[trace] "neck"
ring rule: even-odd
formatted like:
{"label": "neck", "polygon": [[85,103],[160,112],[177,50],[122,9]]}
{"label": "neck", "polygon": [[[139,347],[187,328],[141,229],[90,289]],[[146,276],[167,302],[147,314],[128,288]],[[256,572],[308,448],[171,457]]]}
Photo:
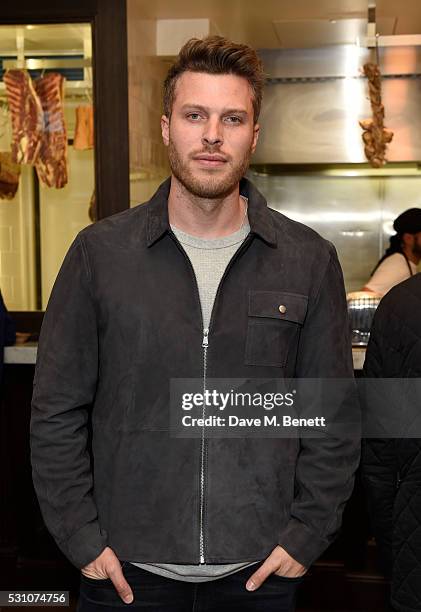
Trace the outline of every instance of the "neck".
{"label": "neck", "polygon": [[409,261],[413,262],[416,265],[418,265],[420,261],[421,257],[412,251],[411,247],[407,245],[405,245],[402,250]]}
{"label": "neck", "polygon": [[223,237],[238,231],[245,218],[245,203],[239,194],[239,184],[236,185],[230,193],[220,198],[202,198],[190,193],[173,174],[168,199],[168,211],[170,224],[187,233],[197,237],[210,239]]}

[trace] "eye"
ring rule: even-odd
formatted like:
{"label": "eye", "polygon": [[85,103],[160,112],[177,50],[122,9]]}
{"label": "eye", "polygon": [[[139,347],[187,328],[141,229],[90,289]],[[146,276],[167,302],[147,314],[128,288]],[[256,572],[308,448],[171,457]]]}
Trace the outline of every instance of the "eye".
{"label": "eye", "polygon": [[236,116],[227,116],[226,119],[229,123],[238,124],[242,122],[241,118]]}
{"label": "eye", "polygon": [[192,120],[193,121],[198,121],[200,118],[200,114],[198,113],[189,113],[187,116],[187,118]]}

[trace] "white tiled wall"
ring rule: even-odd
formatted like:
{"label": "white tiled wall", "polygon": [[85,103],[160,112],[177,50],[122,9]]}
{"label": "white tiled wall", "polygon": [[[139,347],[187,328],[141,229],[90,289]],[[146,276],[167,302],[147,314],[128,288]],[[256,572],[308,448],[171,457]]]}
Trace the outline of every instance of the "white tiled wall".
{"label": "white tiled wall", "polygon": [[143,202],[150,197],[165,177],[169,175],[169,169],[166,149],[162,142],[160,127],[160,119],[162,112],[162,86],[169,64],[156,56],[156,21],[146,18],[144,12],[144,3],[140,0],[128,0],[127,5],[128,31],[128,69],[129,83],[130,171],[131,175],[130,188],[130,196],[131,206]]}
{"label": "white tiled wall", "polygon": [[18,190],[14,199],[10,200],[0,199],[0,287],[8,310],[31,310],[35,308],[36,302],[34,279],[34,265],[33,196],[33,187],[32,168],[28,166],[23,166]]}

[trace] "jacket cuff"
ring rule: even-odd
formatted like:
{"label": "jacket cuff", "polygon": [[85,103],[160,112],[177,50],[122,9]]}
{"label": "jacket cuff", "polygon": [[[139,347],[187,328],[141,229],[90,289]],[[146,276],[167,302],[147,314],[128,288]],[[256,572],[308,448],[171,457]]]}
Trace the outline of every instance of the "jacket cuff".
{"label": "jacket cuff", "polygon": [[92,521],[81,528],[66,541],[57,541],[58,546],[73,565],[80,569],[97,558],[107,545],[107,532],[100,528],[98,521]]}
{"label": "jacket cuff", "polygon": [[311,566],[313,562],[317,560],[324,551],[330,545],[331,541],[326,538],[323,538],[315,531],[302,522],[292,517],[286,527],[281,533],[278,539],[278,544],[287,551],[290,556],[307,568]]}

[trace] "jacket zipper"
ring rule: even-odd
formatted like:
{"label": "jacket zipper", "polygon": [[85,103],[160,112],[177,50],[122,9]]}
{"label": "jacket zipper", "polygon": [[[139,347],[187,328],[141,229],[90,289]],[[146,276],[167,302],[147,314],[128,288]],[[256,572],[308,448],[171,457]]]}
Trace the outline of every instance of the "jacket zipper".
{"label": "jacket zipper", "polygon": [[[203,392],[205,395],[207,380],[207,356],[209,344],[209,333],[212,327],[213,319],[215,308],[222,284],[228,272],[237,258],[245,249],[251,241],[251,232],[246,238],[241,246],[234,254],[227,266],[219,283],[211,313],[209,328],[204,328],[203,323],[203,317],[197,280],[195,272],[189,257],[173,232],[169,230],[170,235],[187,260],[189,266],[192,272],[196,288],[196,295],[199,303],[203,333],[202,340],[203,362]],[[205,428],[203,424],[202,429],[201,440],[200,479],[199,522],[199,554],[200,564],[205,564],[205,540],[204,536],[205,520],[204,511],[205,489],[206,478],[205,469],[205,462],[207,446],[205,436]],[[205,418],[206,407],[204,402],[202,412],[202,418]]]}
{"label": "jacket zipper", "polygon": [[[204,498],[205,476],[205,452],[206,448],[205,441],[205,428],[203,424],[202,428],[201,441],[200,484],[200,531],[199,542],[200,564],[205,564],[204,545]],[[209,342],[209,328],[203,328],[203,335],[202,345],[203,351],[203,397],[205,397],[207,372],[207,354]],[[202,411],[202,419],[206,418],[205,417],[206,406],[204,401]]]}

